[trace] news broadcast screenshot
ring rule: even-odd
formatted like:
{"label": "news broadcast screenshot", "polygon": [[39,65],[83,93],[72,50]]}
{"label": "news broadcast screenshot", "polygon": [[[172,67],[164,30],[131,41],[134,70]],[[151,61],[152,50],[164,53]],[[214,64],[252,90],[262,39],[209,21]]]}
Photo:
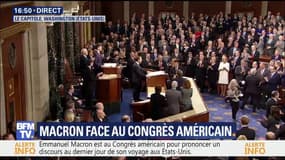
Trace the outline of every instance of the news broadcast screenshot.
{"label": "news broadcast screenshot", "polygon": [[285,1],[4,1],[0,1],[0,160],[158,160],[284,160],[285,154],[285,25]]}

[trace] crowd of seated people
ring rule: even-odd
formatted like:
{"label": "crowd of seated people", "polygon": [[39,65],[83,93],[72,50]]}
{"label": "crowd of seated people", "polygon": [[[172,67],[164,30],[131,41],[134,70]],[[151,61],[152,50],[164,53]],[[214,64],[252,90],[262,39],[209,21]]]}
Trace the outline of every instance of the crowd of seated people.
{"label": "crowd of seated people", "polygon": [[[243,109],[248,106],[252,106],[252,111],[255,112],[260,109],[270,110],[271,106],[266,102],[270,99],[272,92],[278,92],[281,88],[285,87],[284,53],[285,43],[285,22],[280,13],[274,14],[269,10],[266,16],[253,17],[248,15],[224,14],[221,12],[215,15],[211,16],[201,13],[197,15],[194,12],[189,19],[176,15],[173,17],[169,15],[156,17],[152,16],[146,17],[143,13],[141,16],[134,13],[129,22],[125,21],[122,25],[120,21],[115,24],[111,21],[106,22],[99,39],[93,37],[91,41],[86,44],[82,50],[82,56],[80,66],[81,71],[88,67],[96,73],[94,79],[101,74],[100,65],[106,62],[121,63],[126,63],[126,68],[122,71],[123,76],[128,78],[130,82],[138,77],[133,77],[133,67],[139,57],[143,58],[139,65],[143,68],[165,71],[169,76],[167,87],[169,92],[173,86],[170,84],[174,81],[178,82],[176,89],[180,90],[182,83],[176,79],[182,76],[192,77],[195,81],[201,93],[207,91],[210,93],[219,95],[223,97],[228,97],[228,85],[232,79],[236,79],[238,85],[238,89],[243,96],[238,97],[238,103],[230,101],[233,106],[233,119],[237,119],[235,116],[239,108]],[[174,107],[173,114],[180,113],[179,105],[183,102],[177,102]],[[88,99],[94,95],[94,87],[88,87],[89,93]],[[136,88],[135,99],[140,100],[137,89],[142,87],[134,84],[132,85]],[[279,105],[281,119],[284,119],[284,108]],[[167,93],[166,98],[166,104],[170,103],[169,98]],[[263,61],[264,57],[270,62]],[[87,74],[82,72],[82,75]]]}

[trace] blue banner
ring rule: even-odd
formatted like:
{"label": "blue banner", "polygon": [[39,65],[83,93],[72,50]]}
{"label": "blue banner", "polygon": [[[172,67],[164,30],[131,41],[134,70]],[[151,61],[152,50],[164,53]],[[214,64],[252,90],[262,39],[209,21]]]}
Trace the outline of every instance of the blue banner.
{"label": "blue banner", "polygon": [[219,122],[199,123],[177,122],[169,123],[151,122],[139,123],[95,123],[96,122],[88,123],[84,123],[46,122],[38,122],[37,125],[37,131],[36,135],[39,139],[48,140],[48,139],[53,140],[167,140],[188,140],[193,139],[197,140],[216,139],[235,139],[236,127],[236,123],[226,122]]}
{"label": "blue banner", "polygon": [[13,15],[59,15],[63,14],[64,8],[60,6],[46,6],[48,7],[40,6],[24,6],[22,7],[14,7],[13,10]]}

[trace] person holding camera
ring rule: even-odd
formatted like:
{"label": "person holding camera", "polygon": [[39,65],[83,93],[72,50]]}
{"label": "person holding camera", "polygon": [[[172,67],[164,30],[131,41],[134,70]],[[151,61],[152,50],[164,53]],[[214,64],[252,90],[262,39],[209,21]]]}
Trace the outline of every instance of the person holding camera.
{"label": "person holding camera", "polygon": [[236,115],[238,111],[239,108],[240,96],[242,96],[239,85],[236,79],[232,79],[229,84],[228,87],[227,93],[227,97],[230,101],[230,103],[232,110],[232,118],[235,122],[236,120]]}

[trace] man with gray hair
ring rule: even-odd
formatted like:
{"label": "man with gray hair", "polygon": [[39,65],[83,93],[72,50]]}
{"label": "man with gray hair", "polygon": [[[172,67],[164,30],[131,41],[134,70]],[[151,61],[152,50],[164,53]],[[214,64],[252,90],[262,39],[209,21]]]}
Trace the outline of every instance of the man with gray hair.
{"label": "man with gray hair", "polygon": [[86,68],[87,68],[89,59],[88,59],[87,55],[88,57],[88,50],[86,48],[82,48],[81,50],[80,61],[80,71],[81,75],[83,75]]}
{"label": "man with gray hair", "polygon": [[253,105],[253,112],[256,112],[256,109],[259,105],[259,101],[258,99],[260,94],[259,89],[259,84],[260,80],[256,74],[256,69],[254,68],[252,68],[249,72],[245,80],[245,93],[243,102],[241,108],[243,109],[249,98],[251,97],[251,101]]}
{"label": "man with gray hair", "polygon": [[97,102],[95,106],[96,110],[97,111],[93,112],[93,118],[94,122],[104,122],[108,121],[108,118],[104,111],[104,104],[101,102]]}
{"label": "man with gray hair", "polygon": [[166,98],[168,107],[167,108],[168,112],[167,110],[168,115],[174,115],[180,113],[180,109],[181,99],[182,97],[181,92],[176,89],[178,85],[177,81],[172,81],[171,85],[171,89],[168,89],[166,92]]}
{"label": "man with gray hair", "polygon": [[95,106],[96,108],[96,110],[100,110],[104,111],[104,106],[102,102],[97,102]]}

